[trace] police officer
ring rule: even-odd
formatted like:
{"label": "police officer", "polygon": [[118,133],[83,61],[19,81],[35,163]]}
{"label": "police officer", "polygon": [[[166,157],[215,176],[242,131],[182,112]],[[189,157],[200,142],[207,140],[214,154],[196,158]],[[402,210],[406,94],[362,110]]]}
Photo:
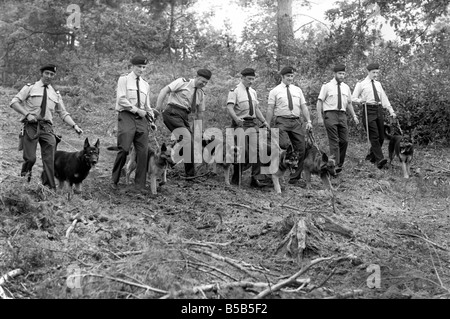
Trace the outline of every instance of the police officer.
{"label": "police officer", "polygon": [[[259,104],[256,91],[251,86],[255,80],[256,75],[254,69],[250,68],[245,68],[241,73],[241,81],[236,88],[230,90],[227,100],[227,109],[229,114],[232,119],[231,128],[243,127],[247,128],[252,127],[257,128],[257,124],[255,120],[259,119],[263,124],[265,127],[269,126],[259,108]],[[246,162],[251,158],[250,153],[257,155],[258,150],[257,145],[257,134],[255,131],[255,138],[248,137],[245,148],[247,157]],[[259,166],[255,163],[252,167],[252,173],[251,186],[256,187],[261,186],[259,182],[256,178],[260,171]],[[232,181],[233,184],[238,184],[242,170],[239,163],[234,165]],[[250,143],[250,141],[256,141],[256,143]]]}
{"label": "police officer", "polygon": [[392,117],[395,119],[396,115],[392,107],[380,82],[377,81],[379,76],[379,63],[372,63],[367,66],[368,76],[363,80],[357,83],[353,92],[352,99],[353,102],[362,105],[362,121],[366,131],[368,130],[369,138],[371,145],[370,153],[366,156],[366,160],[370,160],[371,162],[376,164],[379,169],[383,168],[387,162],[382,153],[382,147],[384,140],[384,119],[383,108],[387,109]]}
{"label": "police officer", "polygon": [[113,167],[111,188],[116,189],[120,178],[122,169],[125,164],[130,148],[133,142],[136,152],[136,161],[135,186],[137,190],[145,190],[147,166],[148,138],[149,131],[147,118],[154,119],[154,114],[150,104],[150,86],[142,77],[142,73],[145,71],[148,60],[144,56],[138,55],[131,59],[132,70],[128,75],[123,75],[119,78],[117,87],[116,106],[115,108],[118,113],[118,126],[117,145],[119,149]]}
{"label": "police officer", "polygon": [[357,125],[359,122],[352,105],[351,94],[349,86],[343,82],[345,77],[345,65],[339,64],[333,68],[334,78],[329,82],[323,85],[319,94],[317,103],[318,125],[325,126],[329,141],[330,154],[334,155],[337,163],[336,173],[340,173],[344,163],[348,142],[347,110],[350,114]]}
{"label": "police officer", "polygon": [[267,113],[266,114],[266,120],[274,128],[279,128],[279,145],[281,149],[287,149],[291,142],[295,151],[298,152],[299,158],[298,166],[294,174],[291,175],[289,183],[294,184],[300,179],[303,168],[303,164],[305,151],[305,133],[300,118],[301,112],[307,120],[306,130],[312,130],[312,125],[308,108],[302,91],[299,87],[292,84],[293,82],[295,69],[287,65],[279,72],[282,77],[282,82],[269,92]]}
{"label": "police officer", "polygon": [[13,98],[9,106],[23,116],[22,121],[24,124],[23,149],[23,157],[24,161],[21,172],[21,176],[27,176],[28,183],[31,179],[32,168],[36,161],[36,151],[38,141],[40,145],[43,166],[42,183],[53,189],[55,188],[54,169],[54,161],[56,141],[55,135],[53,129],[53,119],[54,113],[58,113],[62,120],[72,127],[79,135],[83,132],[81,128],[77,126],[65,108],[60,93],[53,88],[52,83],[57,70],[56,66],[51,63],[40,68],[41,76],[40,80],[34,83],[25,85]]}
{"label": "police officer", "polygon": [[[211,71],[207,69],[198,69],[196,78],[192,79],[179,78],[172,82],[161,90],[158,97],[156,109],[159,111],[163,108],[162,103],[168,95],[168,107],[162,112],[163,121],[167,128],[172,132],[178,128],[186,128],[191,135],[191,150],[193,151],[193,130],[190,126],[188,117],[190,113],[196,113],[196,120],[203,120],[203,114],[205,110],[205,93],[203,89],[209,81],[212,75]],[[186,176],[195,176],[194,156],[194,152],[191,151],[190,163],[186,162],[184,164]]]}

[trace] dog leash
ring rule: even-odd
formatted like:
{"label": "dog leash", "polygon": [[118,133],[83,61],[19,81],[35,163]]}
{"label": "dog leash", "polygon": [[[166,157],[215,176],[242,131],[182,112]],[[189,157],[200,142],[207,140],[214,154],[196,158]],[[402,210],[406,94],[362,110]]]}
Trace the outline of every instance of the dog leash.
{"label": "dog leash", "polygon": [[321,155],[322,153],[322,152],[319,147],[317,143],[313,134],[312,130],[308,130],[308,136],[311,141],[312,145],[318,150]]}
{"label": "dog leash", "polygon": [[78,149],[77,149],[69,143],[65,141],[65,140],[61,138],[60,141],[61,142],[62,142],[71,147],[74,151],[78,151]]}

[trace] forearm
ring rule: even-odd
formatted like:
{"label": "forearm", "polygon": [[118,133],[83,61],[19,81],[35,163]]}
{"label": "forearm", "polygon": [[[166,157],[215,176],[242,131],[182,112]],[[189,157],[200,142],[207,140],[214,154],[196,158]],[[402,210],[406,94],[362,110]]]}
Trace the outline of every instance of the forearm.
{"label": "forearm", "polygon": [[307,122],[311,123],[311,120],[309,110],[307,106],[305,105],[307,104],[301,104],[301,109],[304,116],[307,121]]}
{"label": "forearm", "polygon": [[156,110],[160,111],[161,109],[162,111],[162,105],[164,100],[166,96],[169,92],[169,89],[166,85],[160,92],[157,99],[156,106]]}
{"label": "forearm", "polygon": [[25,116],[29,113],[27,109],[24,107],[18,102],[13,102],[15,103],[11,104],[11,108],[15,110],[17,112]]}
{"label": "forearm", "polygon": [[274,109],[273,111],[274,106],[273,105],[269,105],[266,113],[266,118],[267,124],[268,122],[270,126],[271,125],[274,113]]}
{"label": "forearm", "polygon": [[234,104],[229,103],[228,105],[227,103],[227,109],[228,113],[232,119],[236,122],[240,121],[239,120],[239,119],[236,114],[234,110]]}
{"label": "forearm", "polygon": [[349,102],[347,108],[347,109],[354,119],[356,116],[352,103],[353,102]]}
{"label": "forearm", "polygon": [[323,117],[323,102],[322,100],[318,100],[317,103],[316,108],[317,106],[317,114],[318,120],[322,119]]}
{"label": "forearm", "polygon": [[258,118],[261,122],[265,123],[263,122],[267,122],[266,121],[262,113],[258,107],[256,110],[257,119]]}

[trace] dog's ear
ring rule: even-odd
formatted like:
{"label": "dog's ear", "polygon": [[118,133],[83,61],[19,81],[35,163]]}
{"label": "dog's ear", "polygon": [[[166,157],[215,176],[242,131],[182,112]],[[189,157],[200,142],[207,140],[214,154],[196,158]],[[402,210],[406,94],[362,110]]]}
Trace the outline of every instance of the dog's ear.
{"label": "dog's ear", "polygon": [[322,161],[324,162],[328,162],[328,157],[326,153],[322,153]]}
{"label": "dog's ear", "polygon": [[86,138],[84,144],[84,148],[90,147],[90,145],[88,139],[89,138]]}
{"label": "dog's ear", "polygon": [[100,142],[98,138],[97,141],[94,146],[97,148],[99,148],[100,144]]}
{"label": "dog's ear", "polygon": [[167,151],[167,148],[165,143],[164,142],[161,146],[161,151],[163,152]]}

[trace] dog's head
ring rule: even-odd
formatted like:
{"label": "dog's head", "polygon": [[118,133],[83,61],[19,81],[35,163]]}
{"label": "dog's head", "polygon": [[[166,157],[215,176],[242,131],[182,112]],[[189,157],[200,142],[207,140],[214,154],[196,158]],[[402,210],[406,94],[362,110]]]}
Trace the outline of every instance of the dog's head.
{"label": "dog's head", "polygon": [[160,148],[159,153],[160,158],[171,167],[171,168],[175,166],[176,164],[173,159],[174,157],[175,151],[173,148],[173,147],[176,143],[172,145],[171,144],[167,145],[164,143],[163,143]]}
{"label": "dog's head", "polygon": [[294,151],[294,149],[291,144],[289,147],[281,152],[281,156],[280,167],[282,167],[286,169],[294,170],[298,167],[299,155],[297,151]]}
{"label": "dog's head", "polygon": [[83,153],[82,155],[85,162],[89,167],[93,167],[98,163],[100,150],[99,148],[100,142],[98,138],[97,141],[92,147],[90,144],[88,138],[86,138],[84,144]]}
{"label": "dog's head", "polygon": [[334,155],[329,156],[324,152],[323,151],[320,160],[320,173],[323,174],[330,174],[331,176],[335,176],[336,174],[335,167],[336,165]]}
{"label": "dog's head", "polygon": [[413,149],[413,142],[412,137],[404,135],[406,136],[403,136],[400,142],[400,153],[406,155],[412,155]]}

